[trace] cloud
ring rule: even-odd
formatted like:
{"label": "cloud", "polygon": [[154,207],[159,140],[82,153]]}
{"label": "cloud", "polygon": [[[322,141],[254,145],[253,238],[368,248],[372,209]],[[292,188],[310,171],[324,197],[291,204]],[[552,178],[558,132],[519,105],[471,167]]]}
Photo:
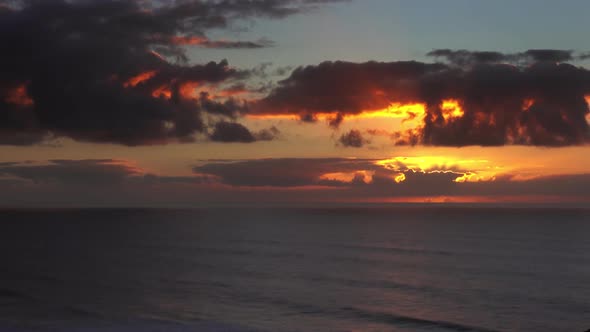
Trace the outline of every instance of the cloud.
{"label": "cloud", "polygon": [[241,41],[219,40],[211,40],[205,37],[174,37],[171,42],[176,45],[195,45],[206,48],[229,49],[250,49],[271,47],[274,46],[274,42],[270,40],[266,39],[260,39],[256,41]]}
{"label": "cloud", "polygon": [[6,165],[0,165],[0,175],[16,177],[18,179],[28,181],[39,184],[55,183],[62,184],[93,185],[114,184],[124,182],[127,178],[140,175],[142,173],[137,168],[122,161],[110,159],[94,159],[90,160],[52,160],[45,163],[13,163]]}
{"label": "cloud", "polygon": [[355,130],[353,129],[346,133],[342,134],[338,140],[338,141],[342,146],[347,147],[352,147],[359,148],[364,146],[368,141],[363,137],[361,132],[359,130]]}
{"label": "cloud", "polygon": [[419,121],[418,126],[409,131],[396,133],[401,144],[419,144],[439,146],[465,146],[469,145],[498,146],[511,144],[545,146],[562,146],[586,144],[590,138],[587,101],[590,95],[590,71],[584,68],[553,61],[573,59],[571,51],[547,50],[531,50],[516,54],[521,58],[527,58],[526,63],[506,64],[502,60],[514,56],[495,52],[480,52],[437,50],[430,55],[444,56],[449,63],[426,63],[411,61],[357,63],[338,61],[297,68],[264,98],[250,105],[250,112],[261,114],[294,114],[307,119],[315,119],[318,114],[341,114],[345,120],[347,116],[385,109],[394,104],[413,104],[420,108],[423,114],[407,114]]}
{"label": "cloud", "polygon": [[130,161],[112,159],[11,162],[0,163],[0,197],[4,206],[72,206],[193,206],[209,202],[258,202],[287,201],[291,202],[346,201],[387,201],[397,199],[415,201],[444,197],[451,200],[455,197],[481,197],[489,201],[507,199],[525,201],[532,198],[556,201],[590,201],[590,174],[552,175],[522,178],[517,171],[501,174],[492,179],[458,182],[456,178],[488,169],[486,163],[478,165],[469,160],[457,160],[453,162],[423,157],[398,157],[390,160],[331,158],[312,159],[308,158],[240,160],[208,160],[193,168],[194,175],[165,175],[149,172]]}
{"label": "cloud", "polygon": [[211,40],[205,35],[212,29],[224,29],[241,20],[264,18],[278,19],[316,9],[321,4],[311,1],[266,0],[254,1],[198,1],[194,0],[167,2],[131,0],[127,1],[103,0],[48,0],[44,1],[4,1],[0,15],[0,37],[7,46],[0,55],[0,144],[25,145],[41,142],[49,137],[68,137],[76,140],[131,145],[160,144],[191,141],[195,133],[203,133],[207,129],[202,119],[204,114],[211,113],[234,118],[245,106],[230,97],[228,103],[215,99],[200,98],[195,89],[210,85],[229,84],[244,77],[244,73],[230,67],[226,60],[204,64],[189,64],[185,51],[192,44],[213,48],[255,48],[273,46],[270,40],[246,41]]}
{"label": "cloud", "polygon": [[[409,158],[399,157],[391,160],[330,158],[310,159],[306,158],[267,159],[228,161],[212,161],[193,167],[195,174],[208,175],[233,188],[294,188],[314,188],[318,186],[334,189],[332,199],[336,200],[346,198],[361,201],[365,199],[394,197],[471,196],[492,197],[509,196],[519,196],[574,197],[590,199],[590,195],[587,188],[590,184],[590,174],[554,175],[539,176],[520,181],[517,171],[488,177],[484,172],[489,169],[487,164],[477,165],[472,161],[438,162],[424,163],[424,158]],[[456,179],[475,174],[471,180],[463,182]]]}
{"label": "cloud", "polygon": [[126,185],[133,184],[164,184],[179,183],[183,184],[200,183],[210,183],[215,181],[211,176],[165,176],[149,173],[131,162],[125,160],[111,159],[85,159],[83,160],[51,160],[43,162],[12,162],[0,163],[0,176],[15,183],[23,184],[30,183],[37,185],[84,186],[91,190],[97,187]]}
{"label": "cloud", "polygon": [[316,185],[321,184],[320,177],[324,174],[338,172],[356,172],[361,169],[368,168],[375,169],[370,160],[352,160],[336,158],[320,159],[294,158],[289,158],[285,159],[266,159],[220,162],[207,163],[203,165],[196,166],[192,169],[198,174],[206,174],[217,177],[224,183],[233,186],[255,186],[288,187]]}
{"label": "cloud", "polygon": [[212,141],[229,143],[233,142],[246,143],[251,143],[257,141],[268,141],[276,139],[281,132],[274,126],[268,129],[264,129],[258,132],[253,133],[247,128],[241,124],[234,122],[220,121],[215,124],[213,131],[209,136]]}
{"label": "cloud", "polygon": [[[463,66],[480,64],[507,63],[516,64],[546,62],[567,62],[575,59],[573,50],[538,49],[533,49],[518,53],[505,53],[490,51],[475,51],[463,50],[437,49],[427,53],[428,56],[445,59],[448,63],[459,66]],[[583,58],[583,54],[576,58]]]}

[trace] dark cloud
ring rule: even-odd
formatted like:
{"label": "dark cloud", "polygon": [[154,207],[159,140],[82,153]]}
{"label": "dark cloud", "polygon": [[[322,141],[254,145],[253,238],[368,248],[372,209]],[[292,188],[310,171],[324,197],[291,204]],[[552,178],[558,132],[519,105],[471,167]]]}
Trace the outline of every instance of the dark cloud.
{"label": "dark cloud", "polygon": [[[487,196],[491,197],[502,196],[556,196],[589,198],[590,174],[540,176],[526,180],[518,180],[518,174],[508,174],[499,176],[493,181],[465,182],[460,183],[453,180],[473,171],[455,166],[438,165],[426,170],[417,170],[413,165],[405,164],[403,160],[397,161],[386,167],[375,164],[379,160],[371,159],[322,158],[318,159],[293,158],[289,159],[268,159],[233,161],[211,161],[193,168],[198,176],[208,175],[227,185],[237,188],[242,187],[291,187],[324,186],[335,188],[333,199],[348,197],[360,200],[373,197],[467,196]],[[394,180],[400,173],[404,175],[402,180]],[[348,190],[343,191],[342,188],[347,186]]]}
{"label": "dark cloud", "polygon": [[269,128],[260,130],[254,134],[256,140],[261,141],[269,141],[274,140],[279,138],[281,134],[280,130],[274,126],[272,126]]}
{"label": "dark cloud", "polygon": [[227,162],[213,162],[198,166],[195,166],[193,170],[198,174],[207,174],[218,177],[223,183],[234,186],[253,186],[288,187],[314,185],[321,184],[320,176],[327,173],[340,172],[355,172],[362,169],[375,169],[370,160],[353,160],[336,158],[320,159],[294,158],[287,158],[285,159],[268,159],[250,160]]}
{"label": "dark cloud", "polygon": [[264,129],[258,132],[254,133],[240,123],[223,121],[220,121],[215,124],[213,131],[209,136],[212,141],[229,143],[233,142],[244,143],[251,143],[257,141],[267,141],[276,139],[281,132],[274,126],[268,129]]}
{"label": "dark cloud", "polygon": [[522,64],[544,62],[566,62],[576,59],[573,54],[573,50],[536,49],[534,49],[519,53],[505,53],[489,51],[475,51],[463,50],[437,49],[426,54],[429,56],[445,59],[448,63],[459,66],[467,66],[479,64],[507,63],[516,64]]}
{"label": "dark cloud", "polygon": [[248,49],[265,48],[274,46],[274,42],[266,39],[262,39],[255,41],[228,41],[224,40],[210,41],[210,40],[203,44],[202,45],[208,48],[236,49]]}
{"label": "dark cloud", "polygon": [[140,168],[124,160],[108,159],[86,159],[84,160],[51,160],[44,162],[12,162],[0,163],[0,177],[10,177],[10,179],[3,179],[12,183],[32,183],[37,185],[86,186],[90,190],[98,186],[113,186],[133,184],[164,184],[179,183],[183,184],[200,183],[210,183],[215,181],[211,176],[164,176],[147,173]]}
{"label": "dark cloud", "polygon": [[213,131],[210,136],[210,140],[218,142],[231,142],[250,143],[255,141],[255,138],[248,128],[238,123],[223,121],[216,123]]}
{"label": "dark cloud", "polygon": [[572,56],[573,51],[569,50],[563,50],[541,49],[534,49],[536,50],[530,50],[526,51],[523,55],[528,57],[532,59],[533,61],[538,62],[563,62],[570,61],[574,59],[573,54]]}
{"label": "dark cloud", "polygon": [[352,147],[359,148],[364,146],[364,145],[369,142],[363,137],[361,132],[359,130],[355,130],[353,129],[346,133],[342,134],[338,140],[338,141],[342,146],[347,147]]}
{"label": "dark cloud", "polygon": [[[42,141],[48,137],[64,136],[83,141],[118,143],[128,145],[161,144],[172,141],[191,141],[194,134],[206,130],[201,117],[204,112],[234,117],[243,105],[234,100],[227,103],[195,97],[190,92],[200,85],[219,84],[243,77],[243,73],[231,68],[226,61],[188,65],[185,48],[192,44],[220,48],[254,48],[271,46],[273,42],[263,39],[256,41],[235,41],[209,40],[205,34],[212,28],[226,28],[238,20],[261,18],[280,18],[314,9],[319,4],[307,1],[270,0],[248,1],[199,1],[149,2],[138,0],[121,1],[111,0],[82,0],[78,1],[49,0],[45,1],[4,1],[0,14],[0,38],[6,46],[0,54],[0,144],[26,145]],[[167,62],[171,58],[176,59],[177,63]]]}
{"label": "dark cloud", "polygon": [[344,120],[344,116],[342,113],[338,112],[334,117],[329,119],[328,122],[329,126],[333,128],[338,128],[343,121]]}
{"label": "dark cloud", "polygon": [[97,185],[121,183],[131,176],[136,176],[140,174],[135,167],[128,165],[121,161],[109,159],[98,159],[96,160],[52,160],[42,164],[36,163],[15,163],[7,165],[0,165],[0,175],[17,177],[19,179],[30,181],[37,184],[50,183],[88,185]]}
{"label": "dark cloud", "polygon": [[4,206],[172,206],[189,206],[210,202],[235,202],[296,201],[300,202],[337,201],[376,201],[404,197],[416,198],[443,197],[486,197],[490,199],[509,197],[526,199],[536,197],[560,200],[589,201],[590,174],[543,176],[520,181],[518,174],[507,174],[499,176],[493,181],[468,182],[458,183],[453,180],[472,171],[453,166],[437,165],[425,170],[418,170],[402,158],[386,166],[378,164],[378,160],[367,159],[323,158],[319,159],[271,159],[231,161],[225,160],[209,160],[194,168],[194,176],[169,176],[150,173],[127,161],[110,159],[86,160],[57,160],[42,162],[4,162],[0,164],[0,197]]}
{"label": "dark cloud", "polygon": [[442,58],[446,60],[450,63],[455,64],[460,66],[471,65],[479,63],[498,63],[510,60],[509,56],[499,52],[483,51],[454,50],[449,49],[436,49],[426,54],[432,57]]}
{"label": "dark cloud", "polygon": [[[433,55],[451,57],[451,64],[411,62],[377,62],[355,63],[339,61],[297,68],[266,97],[251,106],[251,112],[277,114],[294,114],[313,120],[317,113],[357,114],[367,110],[383,109],[394,103],[419,103],[425,105],[425,114],[419,126],[412,131],[396,134],[399,144],[418,144],[452,146],[478,145],[491,146],[514,144],[548,146],[563,146],[587,143],[590,137],[589,127],[587,122],[588,108],[586,97],[590,95],[590,70],[565,63],[549,61],[571,59],[571,51],[531,50],[520,54],[531,59],[525,65],[497,63],[499,59],[507,56],[499,53],[438,50]],[[443,102],[450,99],[455,100],[462,111],[452,116],[443,108]]]}
{"label": "dark cloud", "polygon": [[287,79],[283,80],[269,95],[257,104],[254,111],[262,113],[292,113],[307,117],[319,112],[340,112],[344,114],[356,114],[364,110],[386,108],[393,100],[406,101],[420,100],[415,82],[416,78],[439,72],[447,67],[442,64],[427,64],[413,61],[405,62],[376,62],[356,63],[340,61],[334,62],[324,62],[316,66],[297,67]]}

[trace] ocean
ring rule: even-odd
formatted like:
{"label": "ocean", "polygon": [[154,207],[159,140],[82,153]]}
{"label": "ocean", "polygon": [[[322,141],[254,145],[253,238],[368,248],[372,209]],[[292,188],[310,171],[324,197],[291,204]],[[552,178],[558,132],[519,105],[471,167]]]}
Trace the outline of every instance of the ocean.
{"label": "ocean", "polygon": [[461,206],[392,206],[163,209],[6,209],[0,211],[0,332],[62,331],[67,332],[250,331],[585,331],[590,328],[590,210],[578,208],[476,207]]}

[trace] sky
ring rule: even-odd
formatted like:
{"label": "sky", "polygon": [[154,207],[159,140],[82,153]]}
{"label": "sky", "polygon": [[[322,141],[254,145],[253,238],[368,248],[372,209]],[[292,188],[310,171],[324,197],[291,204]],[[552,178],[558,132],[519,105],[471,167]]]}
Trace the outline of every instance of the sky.
{"label": "sky", "polygon": [[365,0],[202,0],[54,0],[40,1],[0,0],[0,38],[6,44],[0,58],[0,206],[14,207],[119,206],[203,206],[217,204],[316,203],[571,203],[590,203],[590,126],[590,41],[587,37],[590,2],[572,1]]}

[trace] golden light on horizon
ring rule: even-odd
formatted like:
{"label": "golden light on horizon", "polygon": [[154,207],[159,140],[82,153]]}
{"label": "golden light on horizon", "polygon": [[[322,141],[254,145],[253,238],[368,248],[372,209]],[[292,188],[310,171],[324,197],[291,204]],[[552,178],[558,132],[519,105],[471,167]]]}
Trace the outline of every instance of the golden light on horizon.
{"label": "golden light on horizon", "polygon": [[[346,113],[342,114],[343,120],[372,119],[401,119],[403,127],[407,126],[411,128],[415,127],[422,122],[427,111],[425,103],[404,103],[392,103],[385,108],[379,109],[364,110],[357,113]],[[450,119],[458,118],[464,116],[464,111],[459,100],[453,99],[445,99],[439,104],[443,116],[446,121]],[[246,117],[256,120],[299,120],[302,114],[297,114],[291,113],[289,114],[247,114]],[[338,116],[339,112],[313,112],[314,119],[321,121],[329,121]]]}
{"label": "golden light on horizon", "polygon": [[[425,115],[426,111],[425,104],[419,103],[402,104],[400,103],[393,103],[384,109],[370,110],[365,110],[358,113],[353,113],[343,114],[343,118],[346,120],[363,119],[386,118],[404,119],[411,120]],[[284,119],[291,120],[300,120],[300,114],[245,114],[247,118],[258,120],[280,120]],[[313,114],[315,119],[322,121],[329,121],[338,116],[339,112],[318,112]]]}
{"label": "golden light on horizon", "polygon": [[[446,173],[455,174],[458,176],[453,181],[458,183],[469,182],[494,181],[498,172],[502,171],[502,167],[496,166],[490,166],[488,160],[480,159],[462,159],[440,156],[424,156],[420,157],[398,157],[376,161],[375,164],[389,170],[399,172],[394,178],[398,184],[406,179],[404,172],[425,173],[423,174]],[[404,175],[402,179],[400,174]]]}

